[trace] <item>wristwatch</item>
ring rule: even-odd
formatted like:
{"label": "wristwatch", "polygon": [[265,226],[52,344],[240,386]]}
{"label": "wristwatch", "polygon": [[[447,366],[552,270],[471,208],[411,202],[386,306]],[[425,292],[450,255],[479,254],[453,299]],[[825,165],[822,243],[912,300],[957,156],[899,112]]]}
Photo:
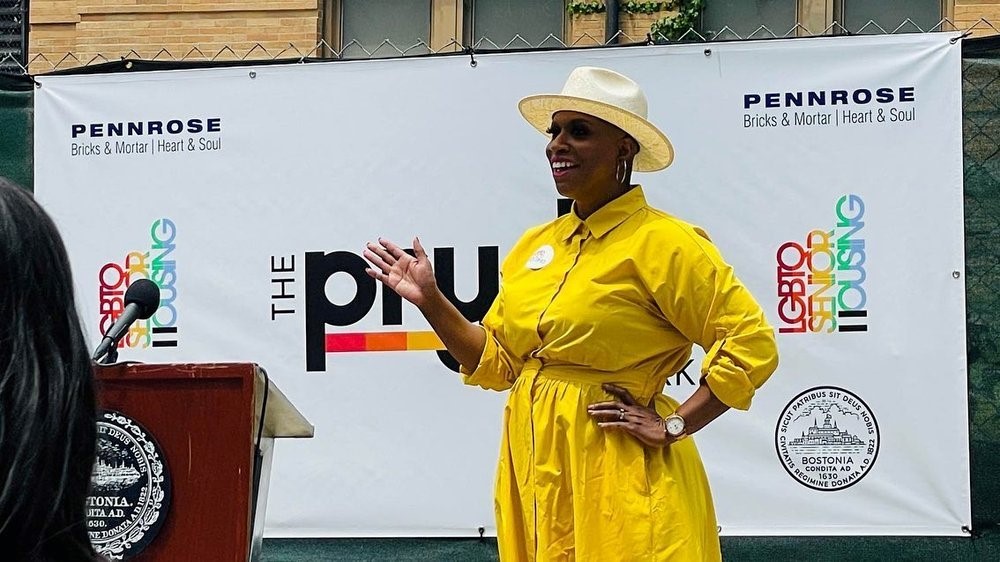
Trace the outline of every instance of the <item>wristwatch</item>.
{"label": "wristwatch", "polygon": [[665,434],[674,441],[678,440],[686,436],[686,426],[684,418],[678,414],[674,413],[663,420]]}

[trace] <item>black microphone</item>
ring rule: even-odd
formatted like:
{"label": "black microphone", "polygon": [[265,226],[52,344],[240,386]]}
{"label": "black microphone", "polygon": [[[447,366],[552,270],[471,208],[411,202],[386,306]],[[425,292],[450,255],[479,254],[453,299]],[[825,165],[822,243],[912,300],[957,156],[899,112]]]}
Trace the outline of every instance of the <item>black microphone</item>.
{"label": "black microphone", "polygon": [[[125,308],[111,327],[104,335],[103,339],[93,355],[93,360],[98,361],[116,347],[119,340],[125,334],[132,323],[138,319],[148,319],[153,315],[159,306],[160,298],[160,291],[157,284],[147,279],[140,279],[130,284],[124,295]],[[112,353],[115,357],[118,353]]]}

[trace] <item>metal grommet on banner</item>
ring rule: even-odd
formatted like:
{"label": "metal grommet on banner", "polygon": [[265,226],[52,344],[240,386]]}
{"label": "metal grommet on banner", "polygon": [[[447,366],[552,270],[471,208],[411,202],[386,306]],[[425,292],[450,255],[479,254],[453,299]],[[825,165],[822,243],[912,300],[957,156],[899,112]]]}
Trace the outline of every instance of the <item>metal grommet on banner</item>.
{"label": "metal grommet on banner", "polygon": [[712,51],[709,47],[704,50],[704,54],[706,57],[710,57],[712,53]]}
{"label": "metal grommet on banner", "polygon": [[255,79],[257,75],[255,71],[251,71],[249,72],[249,76],[251,79]]}
{"label": "metal grommet on banner", "polygon": [[959,279],[961,275],[961,272],[957,270],[956,270],[952,272],[952,277],[955,279]]}
{"label": "metal grommet on banner", "polygon": [[134,66],[133,65],[132,61],[126,61],[125,66],[126,69],[130,69]]}
{"label": "metal grommet on banner", "polygon": [[474,50],[472,46],[466,46],[465,51],[470,57],[470,65],[472,68],[476,68],[478,64],[475,58]]}

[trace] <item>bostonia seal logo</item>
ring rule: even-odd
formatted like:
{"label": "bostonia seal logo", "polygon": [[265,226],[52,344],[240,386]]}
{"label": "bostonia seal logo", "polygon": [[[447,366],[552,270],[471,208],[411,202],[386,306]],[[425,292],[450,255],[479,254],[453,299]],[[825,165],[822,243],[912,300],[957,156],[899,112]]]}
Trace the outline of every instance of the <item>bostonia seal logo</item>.
{"label": "bostonia seal logo", "polygon": [[170,499],[170,480],[161,450],[146,430],[133,420],[116,411],[103,411],[98,423],[97,459],[92,476],[92,489],[88,501],[88,528],[91,542],[98,553],[112,560],[126,560],[136,555],[152,542],[166,517]]}
{"label": "bostonia seal logo", "polygon": [[778,456],[789,475],[802,484],[815,490],[830,491],[840,490],[856,484],[870,471],[878,455],[880,440],[878,426],[874,415],[866,403],[853,393],[838,387],[824,386],[812,388],[801,393],[788,404],[780,415],[776,429],[776,448]]}

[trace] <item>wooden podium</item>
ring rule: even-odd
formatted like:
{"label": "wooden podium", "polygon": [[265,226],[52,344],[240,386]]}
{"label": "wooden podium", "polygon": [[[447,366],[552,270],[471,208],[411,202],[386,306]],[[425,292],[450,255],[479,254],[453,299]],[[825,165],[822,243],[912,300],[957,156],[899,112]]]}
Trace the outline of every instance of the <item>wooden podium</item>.
{"label": "wooden podium", "polygon": [[209,560],[221,562],[241,562],[259,560],[274,438],[313,436],[314,429],[258,366],[250,363],[222,363],[218,364],[121,364],[94,367],[98,408],[120,412],[145,428],[161,448],[170,477],[171,497],[166,517],[155,539],[132,560],[151,561]]}

